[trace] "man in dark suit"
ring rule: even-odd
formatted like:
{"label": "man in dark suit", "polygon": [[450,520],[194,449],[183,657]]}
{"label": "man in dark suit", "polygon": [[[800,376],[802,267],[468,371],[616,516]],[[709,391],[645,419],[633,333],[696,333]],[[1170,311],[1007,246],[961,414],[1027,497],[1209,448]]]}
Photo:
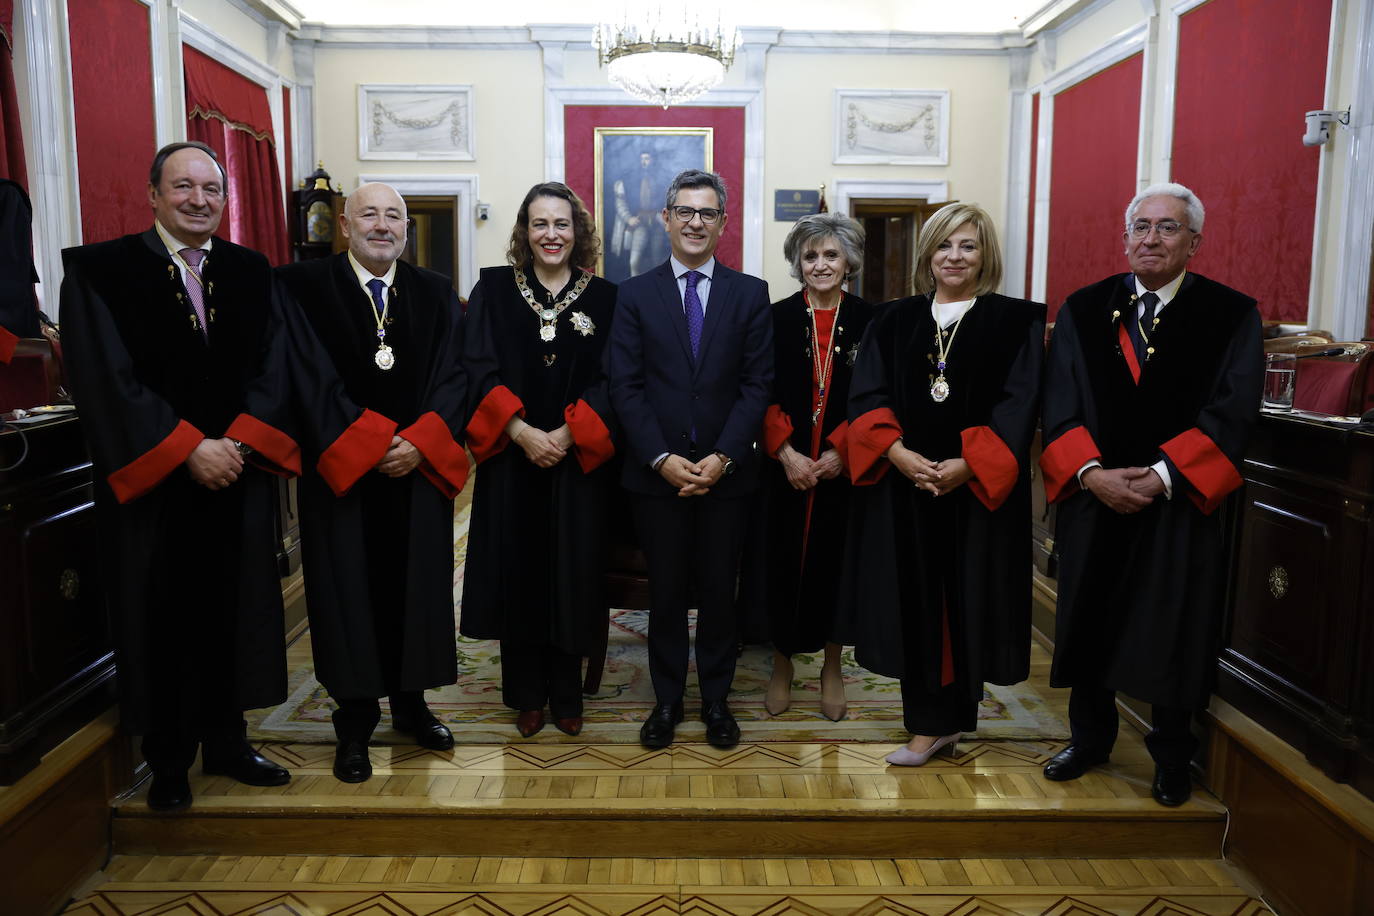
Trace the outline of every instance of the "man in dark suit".
{"label": "man in dark suit", "polygon": [[1107,760],[1117,734],[1116,690],[1153,704],[1152,729],[1145,742],[1157,766],[1151,794],[1164,806],[1182,805],[1191,795],[1189,764],[1197,743],[1190,729],[1192,710],[1206,707],[1214,678],[1226,574],[1219,506],[1243,482],[1238,469],[1258,413],[1263,370],[1259,312],[1252,298],[1185,268],[1201,243],[1204,209],[1194,193],[1179,184],[1158,184],[1142,190],[1126,209],[1122,240],[1131,270],[1072,293],[1058,313],[1047,364],[1042,427],[1046,444],[1040,461],[1049,500],[1059,502],[1056,541],[1061,557],[1052,686],[1072,688],[1069,706],[1072,743],[1046,764],[1043,775],[1053,781],[1072,780]]}
{"label": "man in dark suit", "polygon": [[758,462],[756,439],[770,398],[772,377],[772,329],[767,284],[716,262],[714,253],[726,222],[726,188],[718,175],[689,169],[672,180],[661,217],[671,245],[670,261],[621,284],[608,352],[611,397],[629,444],[621,480],[632,496],[632,508],[649,566],[651,604],[648,643],[656,706],[641,729],[641,743],[651,749],[671,745],[676,724],[682,720],[689,654],[688,597],[697,598],[696,661],[708,741],[719,748],[737,745],[740,732],[726,701],[733,677],[737,647],[733,600],[749,493],[757,486]]}
{"label": "man in dark suit", "polygon": [[461,442],[466,390],[459,358],[461,312],[450,278],[398,260],[408,240],[406,203],[392,187],[375,182],[360,187],[347,199],[340,223],[349,251],[282,267],[278,275],[300,306],[318,346],[307,350],[311,373],[339,380],[347,403],[364,409],[333,412],[305,407],[315,426],[310,467],[300,486],[303,556],[316,675],[338,706],[333,716],[337,739],[334,775],[344,782],[363,782],[372,775],[367,746],[380,717],[379,697],[389,696],[392,726],[424,748],[441,752],[453,747],[452,734],[428,709],[423,690],[456,682],[452,541],[453,499],[465,482],[468,466]]}
{"label": "man in dark suit", "polygon": [[148,195],[156,223],[143,233],[65,250],[61,314],[69,375],[96,470],[95,497],[119,670],[122,728],[143,737],[143,753],[154,776],[147,803],[155,809],[181,809],[192,802],[187,772],[200,746],[203,770],[255,786],[286,784],[288,771],[258,754],[246,741],[242,711],[282,703],[286,685],[281,590],[273,551],[276,486],[264,470],[287,474],[300,468],[296,444],[286,433],[285,381],[267,354],[279,331],[270,265],[262,255],[215,236],[227,199],[227,179],[209,146],[178,142],[159,150],[152,164]]}

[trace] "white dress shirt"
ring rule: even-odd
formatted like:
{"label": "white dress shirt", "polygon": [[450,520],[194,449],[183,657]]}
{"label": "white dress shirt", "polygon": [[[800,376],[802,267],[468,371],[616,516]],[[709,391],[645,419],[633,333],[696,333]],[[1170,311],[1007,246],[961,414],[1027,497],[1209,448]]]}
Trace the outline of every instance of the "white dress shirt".
{"label": "white dress shirt", "polygon": [[166,247],[179,272],[183,285],[187,285],[185,273],[187,266],[179,253],[182,249],[191,248],[199,248],[207,253],[205,258],[201,262],[200,269],[202,276],[209,259],[213,238],[209,239],[203,244],[198,246],[186,244],[171,234],[159,221],[155,219],[155,228],[161,240]]}
{"label": "white dress shirt", "polygon": [[392,261],[386,273],[379,278],[358,261],[350,250],[347,254],[348,260],[363,292],[367,294],[370,301],[372,297],[371,289],[367,285],[372,279],[382,279],[388,291],[393,286],[396,272],[396,262]]}
{"label": "white dress shirt", "polygon": [[703,318],[707,310],[713,275],[716,262],[713,256],[701,266],[694,268],[689,268],[670,255],[670,266],[677,283],[680,301],[685,305],[685,296],[687,284],[686,275],[690,270],[695,270],[702,275],[698,280],[696,288],[702,306]]}

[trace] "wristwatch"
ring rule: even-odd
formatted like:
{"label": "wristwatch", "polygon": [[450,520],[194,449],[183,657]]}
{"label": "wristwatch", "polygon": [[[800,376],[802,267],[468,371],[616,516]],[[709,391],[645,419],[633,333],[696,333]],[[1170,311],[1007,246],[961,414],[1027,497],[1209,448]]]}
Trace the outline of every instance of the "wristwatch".
{"label": "wristwatch", "polygon": [[734,472],[735,468],[735,462],[723,452],[717,451],[713,454],[722,462],[722,476],[728,475]]}
{"label": "wristwatch", "polygon": [[245,443],[238,440],[230,440],[233,444],[241,456],[246,456],[250,454],[254,451],[253,447],[248,445]]}

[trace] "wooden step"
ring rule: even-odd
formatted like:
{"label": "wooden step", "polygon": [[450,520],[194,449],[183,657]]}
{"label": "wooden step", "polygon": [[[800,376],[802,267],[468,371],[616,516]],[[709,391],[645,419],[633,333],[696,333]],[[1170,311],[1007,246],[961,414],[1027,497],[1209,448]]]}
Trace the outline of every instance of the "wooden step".
{"label": "wooden step", "polygon": [[260,789],[202,775],[193,780],[196,803],[188,812],[162,813],[149,810],[141,795],[120,801],[114,817],[114,850],[124,854],[318,855],[687,856],[975,856],[1212,857],[1220,850],[1225,810],[1200,789],[1190,804],[1167,810],[1149,798],[1150,763],[1134,745],[1119,749],[1113,764],[1072,783],[1047,783],[1039,769],[1062,741],[990,741],[962,744],[958,755],[917,768],[888,767],[881,759],[891,746],[856,744],[753,744],[725,752],[687,742],[659,752],[626,745],[461,745],[444,754],[411,747],[373,747],[374,778],[353,786],[333,779],[331,745],[275,744],[265,752],[291,766],[294,782],[285,788]]}

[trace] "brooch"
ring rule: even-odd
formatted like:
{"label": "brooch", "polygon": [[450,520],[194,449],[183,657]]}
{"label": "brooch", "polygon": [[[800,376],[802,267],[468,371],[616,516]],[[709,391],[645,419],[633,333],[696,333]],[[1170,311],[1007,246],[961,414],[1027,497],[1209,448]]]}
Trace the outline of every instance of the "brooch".
{"label": "brooch", "polygon": [[589,316],[579,311],[571,313],[571,322],[574,329],[583,336],[588,336],[595,332],[595,325]]}
{"label": "brooch", "polygon": [[858,354],[859,344],[855,343],[850,348],[847,354],[846,361],[848,366],[852,368],[854,365]]}

